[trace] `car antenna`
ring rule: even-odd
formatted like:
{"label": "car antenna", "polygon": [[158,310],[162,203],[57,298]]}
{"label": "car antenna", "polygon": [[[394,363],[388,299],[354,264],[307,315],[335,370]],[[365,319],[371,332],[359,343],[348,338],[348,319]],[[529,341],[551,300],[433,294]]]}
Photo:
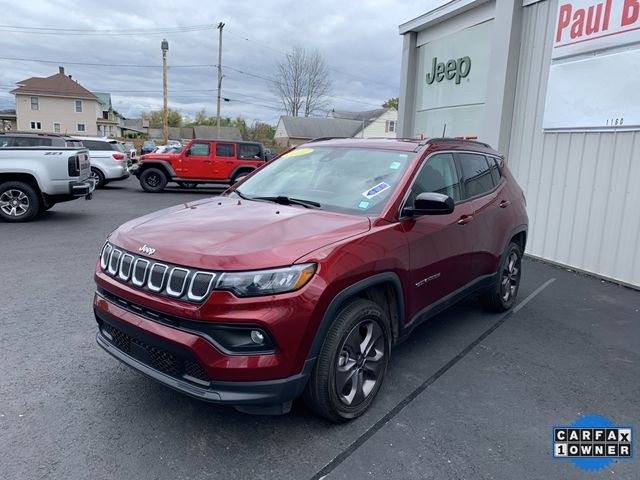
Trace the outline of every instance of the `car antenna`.
{"label": "car antenna", "polygon": [[447,125],[445,122],[444,124],[442,136],[442,138],[445,138],[446,136],[446,129]]}

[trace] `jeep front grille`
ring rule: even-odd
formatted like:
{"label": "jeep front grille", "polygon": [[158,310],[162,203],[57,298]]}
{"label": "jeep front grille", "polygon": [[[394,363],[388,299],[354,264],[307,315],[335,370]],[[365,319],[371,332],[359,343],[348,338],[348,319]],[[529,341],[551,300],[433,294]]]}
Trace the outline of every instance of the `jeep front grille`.
{"label": "jeep front grille", "polygon": [[116,280],[144,290],[171,298],[196,303],[202,303],[210,293],[217,274],[214,272],[202,271],[163,262],[155,261],[124,250],[107,243],[102,248],[100,259],[100,265],[103,272]]}

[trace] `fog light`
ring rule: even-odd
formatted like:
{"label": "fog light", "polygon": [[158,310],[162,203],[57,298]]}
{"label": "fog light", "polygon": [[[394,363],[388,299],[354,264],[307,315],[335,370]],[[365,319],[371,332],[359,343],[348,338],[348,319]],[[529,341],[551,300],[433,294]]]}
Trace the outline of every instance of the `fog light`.
{"label": "fog light", "polygon": [[265,338],[263,333],[257,330],[251,330],[251,331],[250,335],[251,339],[254,343],[259,345],[264,343]]}

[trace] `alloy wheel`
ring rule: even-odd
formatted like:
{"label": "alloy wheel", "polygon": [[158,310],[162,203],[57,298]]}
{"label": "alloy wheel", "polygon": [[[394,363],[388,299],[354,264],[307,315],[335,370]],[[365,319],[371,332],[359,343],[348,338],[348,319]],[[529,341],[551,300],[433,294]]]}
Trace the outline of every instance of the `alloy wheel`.
{"label": "alloy wheel", "polygon": [[335,380],[336,391],[341,402],[350,407],[358,405],[364,401],[374,390],[384,372],[386,349],[384,335],[382,330],[378,323],[372,320],[364,319],[353,327],[346,336],[340,348],[336,359]]}
{"label": "alloy wheel", "polygon": [[504,302],[508,302],[515,294],[518,286],[520,270],[520,257],[516,251],[511,251],[503,269],[501,281],[501,294]]}
{"label": "alloy wheel", "polygon": [[30,204],[28,196],[22,191],[15,189],[10,189],[0,194],[0,208],[6,215],[14,217],[20,217],[28,212]]}

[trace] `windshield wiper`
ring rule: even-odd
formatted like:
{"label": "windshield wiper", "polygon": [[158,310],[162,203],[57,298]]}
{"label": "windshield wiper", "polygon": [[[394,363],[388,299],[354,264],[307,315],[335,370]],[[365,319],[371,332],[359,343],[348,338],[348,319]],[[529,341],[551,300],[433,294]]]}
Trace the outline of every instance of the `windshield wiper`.
{"label": "windshield wiper", "polygon": [[236,189],[231,192],[231,193],[235,193],[241,198],[246,200],[250,200],[251,198],[248,197],[243,194],[237,189]]}
{"label": "windshield wiper", "polygon": [[309,200],[299,199],[281,195],[279,196],[274,196],[252,197],[248,199],[253,200],[259,200],[268,201],[284,205],[298,205],[302,206],[306,208],[320,208],[321,204],[317,202]]}

